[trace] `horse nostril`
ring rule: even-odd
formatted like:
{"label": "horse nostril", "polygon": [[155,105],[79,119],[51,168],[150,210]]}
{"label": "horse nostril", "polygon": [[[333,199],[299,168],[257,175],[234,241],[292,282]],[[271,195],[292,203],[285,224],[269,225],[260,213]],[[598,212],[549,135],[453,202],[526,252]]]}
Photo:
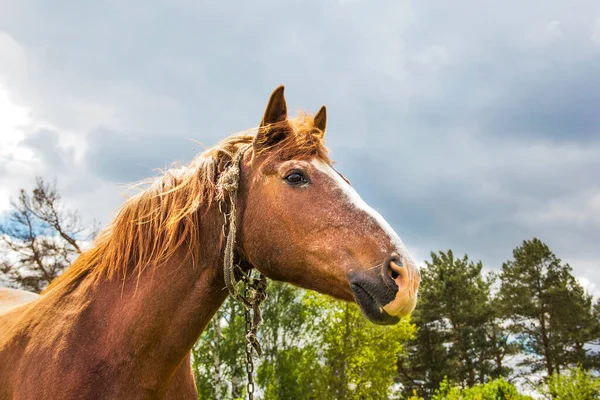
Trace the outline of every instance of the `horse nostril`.
{"label": "horse nostril", "polygon": [[398,257],[393,257],[388,261],[387,265],[388,275],[394,280],[398,279],[397,278],[402,276],[405,271],[404,270],[404,266],[401,259]]}

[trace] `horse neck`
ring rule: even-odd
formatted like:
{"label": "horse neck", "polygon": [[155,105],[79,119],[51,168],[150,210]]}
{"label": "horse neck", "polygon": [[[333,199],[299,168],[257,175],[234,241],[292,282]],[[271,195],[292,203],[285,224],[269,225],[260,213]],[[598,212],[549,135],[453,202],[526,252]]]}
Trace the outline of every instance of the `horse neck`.
{"label": "horse neck", "polygon": [[108,358],[127,371],[125,376],[149,374],[156,378],[157,383],[168,379],[185,358],[193,345],[227,296],[221,267],[223,262],[221,229],[222,217],[216,209],[203,215],[201,233],[202,243],[196,257],[185,257],[185,249],[159,265],[148,265],[139,276],[133,270],[125,281],[107,279],[95,282],[85,277],[71,293],[60,293],[60,287],[47,293],[48,301],[54,297],[59,306],[54,308],[66,310],[63,319],[73,319],[73,310],[81,310],[73,322],[68,323],[71,327],[70,332],[84,332],[80,335],[74,334],[70,337],[73,349],[87,346],[84,356],[102,360]]}

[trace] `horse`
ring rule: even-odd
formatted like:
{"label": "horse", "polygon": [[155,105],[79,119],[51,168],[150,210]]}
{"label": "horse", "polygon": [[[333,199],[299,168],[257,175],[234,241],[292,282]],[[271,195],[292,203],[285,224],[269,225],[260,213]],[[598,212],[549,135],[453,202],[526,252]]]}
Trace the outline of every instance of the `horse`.
{"label": "horse", "polygon": [[224,269],[226,240],[222,202],[230,198],[223,177],[232,169],[234,160],[239,160],[239,179],[236,206],[233,252],[242,271],[257,270],[270,279],[282,281],[359,305],[364,316],[376,324],[395,324],[415,308],[419,283],[419,269],[401,240],[384,218],[361,199],[347,179],[333,168],[324,140],[327,118],[325,105],[314,116],[304,113],[289,119],[282,85],[272,93],[258,128],[230,136],[197,156],[184,167],[168,169],[123,204],[111,224],[96,238],[91,248],[80,255],[69,268],[38,296],[1,288],[0,292],[0,399],[146,399],[150,398],[195,399],[197,394],[190,362],[191,348],[228,295]]}

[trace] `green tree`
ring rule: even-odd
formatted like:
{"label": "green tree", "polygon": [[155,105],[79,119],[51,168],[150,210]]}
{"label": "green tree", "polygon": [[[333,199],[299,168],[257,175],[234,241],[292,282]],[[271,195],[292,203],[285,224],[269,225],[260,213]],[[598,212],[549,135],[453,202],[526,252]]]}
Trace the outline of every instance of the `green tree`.
{"label": "green tree", "polygon": [[535,238],[530,241],[525,241],[513,251],[513,258],[502,265],[500,297],[504,315],[511,323],[510,329],[517,335],[519,345],[526,355],[522,365],[529,367],[532,372],[543,370],[550,376],[568,366],[577,363],[590,365],[597,355],[584,345],[598,339],[598,320],[593,311],[591,297],[587,295],[571,273],[571,267],[567,264],[563,264],[550,250],[546,244]]}
{"label": "green tree", "polygon": [[398,365],[400,380],[408,392],[417,389],[425,395],[430,396],[446,376],[462,385],[473,386],[478,382],[483,383],[489,376],[495,377],[508,371],[503,362],[505,355],[510,352],[506,333],[496,311],[497,306],[495,300],[489,296],[494,277],[483,278],[481,262],[475,263],[469,260],[467,254],[462,258],[455,258],[451,250],[445,252],[431,253],[431,261],[427,261],[427,267],[422,270],[419,304],[412,320],[418,326],[415,340],[411,341],[406,357],[400,360]]}
{"label": "green tree", "polygon": [[390,398],[394,393],[394,384],[397,374],[396,361],[404,351],[403,346],[414,334],[414,327],[407,318],[396,325],[390,326],[378,326],[366,320],[355,304],[336,302],[326,299],[331,303],[325,312],[321,329],[321,345],[323,350],[324,368],[321,377],[325,386],[318,398],[329,399],[369,399]]}
{"label": "green tree", "polygon": [[192,349],[192,366],[200,399],[239,399],[244,397],[246,393],[245,348],[245,331],[244,310],[242,306],[230,297],[225,302],[215,315],[198,341]]}
{"label": "green tree", "polygon": [[268,298],[263,307],[263,324],[260,329],[260,337],[263,347],[264,354],[257,372],[257,381],[263,390],[265,399],[308,399],[316,397],[320,391],[320,376],[322,367],[319,363],[317,321],[322,321],[323,303],[311,301],[309,292],[281,282],[269,281]]}
{"label": "green tree", "polygon": [[[552,310],[554,317],[550,319],[550,329],[557,332],[557,343],[560,367],[580,365],[586,369],[599,368],[598,357],[598,352],[593,350],[589,345],[597,343],[600,336],[600,324],[593,306],[593,297],[586,293],[577,280],[570,274],[564,278],[563,286],[557,289]],[[561,372],[559,367],[556,372]]]}
{"label": "green tree", "polygon": [[[503,308],[499,297],[497,293],[490,292],[487,302],[487,308],[489,313],[488,318],[485,323],[485,329],[487,340],[487,347],[483,348],[482,359],[491,361],[481,367],[488,367],[484,368],[480,371],[480,376],[488,376],[492,378],[508,377],[513,374],[513,369],[505,363],[506,357],[518,353],[519,349],[518,345],[510,339],[510,333],[506,326],[506,322],[503,316]],[[488,276],[488,282],[491,288],[497,279],[497,275],[491,272]]]}
{"label": "green tree", "polygon": [[436,314],[427,308],[427,301],[423,301],[427,290],[424,286],[422,278],[418,305],[411,318],[416,327],[415,337],[407,343],[405,353],[400,355],[397,363],[398,373],[398,378],[407,393],[417,392],[427,396],[431,395],[448,373],[454,374],[451,359],[449,355],[448,337],[446,325]]}
{"label": "green tree", "polygon": [[396,359],[403,350],[403,345],[413,333],[414,328],[407,319],[394,326],[377,326],[366,320],[356,305],[334,300],[329,297],[280,283],[272,282],[269,288],[269,298],[265,304],[264,323],[261,333],[265,348],[265,354],[258,371],[258,380],[264,392],[264,399],[354,399],[387,398],[391,392],[394,384]]}
{"label": "green tree", "polygon": [[[263,399],[357,399],[388,398],[393,391],[396,377],[396,361],[403,350],[403,345],[414,332],[414,327],[407,318],[395,326],[376,326],[364,318],[356,305],[333,300],[326,296],[296,288],[280,282],[269,282],[268,297],[263,306],[264,321],[259,330],[259,337],[263,350],[263,358],[254,360],[257,366],[256,379]],[[241,306],[231,300],[227,300],[193,349],[192,363],[200,398],[241,398],[246,394],[245,384],[244,321]]]}

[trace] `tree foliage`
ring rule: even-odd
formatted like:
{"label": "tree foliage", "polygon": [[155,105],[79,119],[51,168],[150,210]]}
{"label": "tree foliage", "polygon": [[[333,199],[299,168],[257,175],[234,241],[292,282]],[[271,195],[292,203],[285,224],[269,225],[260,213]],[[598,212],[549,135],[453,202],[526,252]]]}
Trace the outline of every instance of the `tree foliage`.
{"label": "tree foliage", "polygon": [[[547,383],[538,384],[537,390],[555,398],[576,399],[590,398],[587,387],[597,390],[596,381],[586,370],[597,368],[597,354],[590,345],[599,344],[600,302],[595,303],[572,275],[570,267],[560,262],[541,241],[534,239],[515,249],[513,259],[504,264],[501,273],[483,275],[483,263],[470,261],[467,255],[457,259],[452,251],[433,253],[422,273],[419,304],[412,317],[393,327],[376,326],[366,320],[355,305],[332,300],[328,297],[280,283],[270,282],[264,309],[264,323],[259,332],[265,357],[255,361],[258,366],[256,376],[261,399],[382,399],[386,398],[435,399],[531,399],[519,392],[510,381],[513,375],[508,358],[516,354],[523,359],[522,365],[531,371],[547,371],[541,321],[543,317],[553,373]],[[194,367],[201,398],[242,398],[245,394],[244,315],[240,306],[228,299],[194,349]],[[568,367],[579,363],[583,367],[579,372],[561,375]]]}
{"label": "tree foliage", "polygon": [[320,303],[310,301],[306,292],[290,285],[279,282],[270,282],[268,290],[269,296],[263,308],[264,325],[261,329],[261,340],[263,344],[264,356],[257,373],[257,381],[264,390],[264,399],[310,399],[321,390],[320,378],[321,370],[319,363],[319,349],[314,339],[318,336],[318,329],[321,322]]}
{"label": "tree foliage", "polygon": [[[259,332],[264,354],[257,369],[256,378],[264,399],[341,399],[388,398],[395,389],[396,361],[403,349],[402,345],[413,334],[413,327],[407,319],[392,327],[376,326],[366,320],[355,305],[341,302],[279,282],[270,282],[268,290],[269,296],[264,304],[264,322]],[[240,369],[245,367],[243,316],[241,308],[228,310],[234,303],[229,299],[201,338],[193,353],[195,375],[201,398],[239,398],[245,394],[245,376],[236,372],[236,364]],[[235,390],[236,382],[241,385]]]}
{"label": "tree foliage", "polygon": [[409,390],[416,389],[425,395],[431,395],[446,377],[462,385],[473,386],[478,383],[483,383],[490,377],[498,377],[509,372],[503,358],[514,350],[508,342],[508,336],[499,318],[496,299],[492,297],[490,290],[494,277],[485,278],[482,274],[482,262],[475,263],[469,260],[467,255],[457,259],[450,249],[446,252],[431,253],[431,261],[426,261],[427,267],[422,270],[419,305],[413,316],[413,320],[417,327],[416,337],[410,344],[407,356],[399,362],[400,379]]}
{"label": "tree foliage", "polygon": [[397,392],[394,388],[394,384],[397,374],[397,360],[403,353],[404,344],[414,335],[414,327],[408,319],[403,319],[399,324],[392,326],[380,326],[372,324],[364,318],[356,305],[347,303],[333,302],[325,310],[325,318],[321,328],[321,345],[323,349],[321,356],[324,360],[324,370],[321,378],[326,384],[322,391],[324,398],[329,399],[341,399],[389,398]]}
{"label": "tree foliage", "polygon": [[454,385],[446,378],[440,383],[440,387],[436,391],[431,400],[521,400],[534,400],[529,396],[520,394],[516,387],[501,377],[486,383],[475,385],[471,387],[463,388]]}
{"label": "tree foliage", "polygon": [[518,337],[518,342],[525,357],[521,365],[528,367],[533,373],[542,370],[550,376],[569,366],[579,363],[589,368],[597,365],[597,354],[585,346],[598,340],[599,323],[597,313],[594,312],[591,296],[586,293],[574,277],[570,266],[561,262],[541,240],[535,238],[530,241],[525,241],[513,251],[513,258],[502,265],[500,296],[505,318],[510,322],[510,329]]}
{"label": "tree foliage", "polygon": [[600,399],[600,378],[594,376],[589,372],[579,366],[570,369],[561,374],[555,373],[549,377],[548,382],[540,387],[540,391],[547,399],[576,400],[587,400]]}

